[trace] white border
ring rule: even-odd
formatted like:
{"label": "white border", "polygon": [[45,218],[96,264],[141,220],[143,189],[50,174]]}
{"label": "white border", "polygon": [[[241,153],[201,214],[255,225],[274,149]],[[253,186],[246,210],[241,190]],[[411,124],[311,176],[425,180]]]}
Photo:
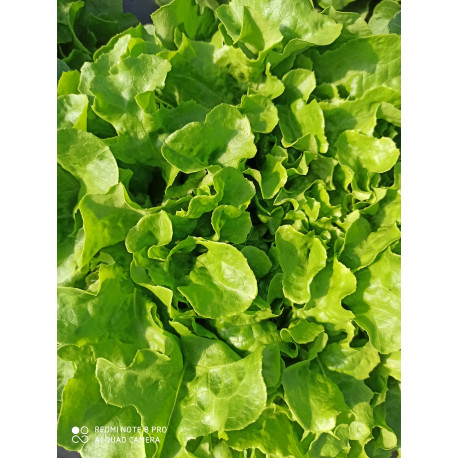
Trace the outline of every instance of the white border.
{"label": "white border", "polygon": [[1,55],[0,85],[1,89],[0,124],[1,128],[0,171],[1,206],[0,211],[1,275],[0,320],[1,370],[1,426],[0,455],[7,457],[32,456],[53,457],[56,452],[56,308],[55,304],[56,258],[56,168],[55,164],[56,150],[56,5],[50,2],[10,2],[2,3],[2,25],[0,29]]}
{"label": "white border", "polygon": [[456,47],[458,43],[457,4],[451,0],[436,2],[421,0],[407,0],[402,4],[402,63],[403,145],[402,256],[402,344],[403,348],[402,367],[403,374],[402,397],[402,454],[403,458],[458,457],[458,448],[456,444],[457,380],[458,295],[456,291],[458,284],[458,268],[456,190],[458,183],[458,151],[456,138],[458,131],[458,103]]}

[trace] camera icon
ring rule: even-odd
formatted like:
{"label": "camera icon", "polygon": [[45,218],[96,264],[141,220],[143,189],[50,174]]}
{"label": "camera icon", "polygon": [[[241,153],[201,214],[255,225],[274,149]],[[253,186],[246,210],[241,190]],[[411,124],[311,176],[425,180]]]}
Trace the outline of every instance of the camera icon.
{"label": "camera icon", "polygon": [[80,442],[84,444],[88,442],[88,437],[86,434],[89,432],[88,427],[84,426],[83,425],[80,429],[78,426],[74,426],[71,431],[73,432],[72,441],[73,443],[77,443]]}

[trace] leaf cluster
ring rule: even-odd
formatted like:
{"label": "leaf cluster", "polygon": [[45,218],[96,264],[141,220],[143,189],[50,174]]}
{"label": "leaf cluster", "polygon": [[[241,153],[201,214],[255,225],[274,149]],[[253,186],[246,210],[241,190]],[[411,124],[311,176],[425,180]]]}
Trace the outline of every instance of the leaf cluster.
{"label": "leaf cluster", "polygon": [[[389,458],[400,451],[400,54],[399,1],[383,0],[372,10],[369,1],[321,0],[315,6],[310,0],[172,0],[152,14],[153,25],[127,27],[118,2],[59,2],[61,58],[73,68],[63,72],[58,82],[58,442],[69,450],[78,450],[83,457],[235,457],[316,457]],[[135,432],[136,441],[119,444],[95,442],[95,426],[166,426],[166,432]],[[72,426],[85,425],[89,430],[87,443],[72,442]],[[79,35],[78,10],[88,18],[85,34]]]}

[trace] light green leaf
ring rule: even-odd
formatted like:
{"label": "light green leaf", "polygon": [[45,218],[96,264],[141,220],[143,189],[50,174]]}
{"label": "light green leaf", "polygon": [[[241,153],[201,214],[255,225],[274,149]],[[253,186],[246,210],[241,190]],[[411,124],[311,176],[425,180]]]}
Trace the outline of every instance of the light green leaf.
{"label": "light green leaf", "polygon": [[251,269],[257,278],[259,279],[265,276],[269,272],[272,267],[272,263],[270,259],[266,253],[260,249],[254,246],[247,245],[241,249],[242,253],[246,258]]}
{"label": "light green leaf", "polygon": [[390,373],[390,375],[396,379],[396,380],[401,381],[401,351],[396,351],[387,356],[384,365],[389,369]]}
{"label": "light green leaf", "polygon": [[383,138],[379,139],[363,135],[353,131],[345,131],[339,137],[336,142],[337,152],[337,156],[341,164],[349,166],[357,173],[361,171],[368,172],[376,172],[380,173],[385,172],[392,168],[396,162],[399,156],[399,151],[392,140],[388,138]]}
{"label": "light green leaf", "polygon": [[282,82],[285,87],[285,90],[281,97],[280,101],[287,103],[291,103],[301,98],[305,102],[307,102],[316,85],[315,75],[313,71],[301,68],[297,68],[290,71],[283,76]]}
{"label": "light green leaf", "polygon": [[228,442],[229,446],[238,450],[243,451],[250,448],[256,448],[260,450],[268,456],[282,457],[287,458],[293,458],[304,455],[298,439],[298,431],[296,426],[288,417],[284,410],[275,404],[270,405],[272,406],[267,407],[257,421],[240,431],[232,431],[228,433]]}
{"label": "light green leaf", "polygon": [[328,143],[325,134],[325,123],[322,109],[316,100],[306,104],[303,99],[298,99],[288,107],[283,106],[279,106],[279,124],[283,136],[282,141],[283,146],[287,147],[294,146],[296,149],[314,152],[326,153],[328,147]]}
{"label": "light green leaf", "polygon": [[294,320],[288,327],[281,330],[281,336],[283,340],[288,341],[292,339],[299,344],[306,344],[315,340],[316,337],[324,331],[324,327],[316,323],[302,319],[296,322]]}
{"label": "light green leaf", "polygon": [[389,23],[396,15],[401,9],[401,6],[399,2],[392,0],[383,0],[375,6],[374,10],[370,19],[368,23],[374,35],[383,34],[387,34],[391,32],[389,29]]}
{"label": "light green leaf", "polygon": [[398,190],[389,188],[386,192],[384,197],[377,202],[354,214],[354,219],[348,227],[343,246],[339,258],[344,264],[353,269],[359,269],[368,265],[374,261],[377,255],[389,246],[395,241],[399,239],[401,235],[399,228],[401,208],[400,207],[400,194]]}
{"label": "light green leaf", "polygon": [[311,458],[334,457],[348,457],[347,453],[350,448],[348,437],[348,425],[340,425],[336,428],[336,432],[332,434],[324,433],[318,436],[312,443],[308,455]]}
{"label": "light green leaf", "polygon": [[195,367],[195,376],[187,385],[188,394],[181,404],[181,414],[182,418],[177,430],[177,436],[183,444],[194,438],[216,432],[240,430],[257,420],[265,407],[266,399],[266,390],[262,377],[262,353],[257,351],[242,359],[224,346],[221,342],[189,336],[183,338],[187,363]]}
{"label": "light green leaf", "polygon": [[277,109],[270,99],[259,94],[255,94],[251,95],[244,95],[241,100],[240,108],[239,109],[242,115],[246,115],[250,122],[253,132],[268,133],[274,129],[278,122],[278,114]]}
{"label": "light green leaf", "polygon": [[58,82],[57,93],[58,96],[74,94],[79,94],[78,87],[80,79],[80,72],[76,70],[73,71],[64,71],[61,76]]}
{"label": "light green leaf", "polygon": [[109,188],[118,183],[118,168],[115,160],[110,150],[104,143],[104,142],[92,134],[78,129],[69,129],[58,130],[57,139],[58,161],[61,167],[73,175],[83,186],[82,193],[98,194],[107,192]]}
{"label": "light green leaf", "polygon": [[[234,107],[222,103],[210,112],[203,123],[194,122],[189,124],[171,135],[166,139],[162,148],[162,154],[166,160],[186,173],[195,172],[206,168],[211,165],[237,167],[241,160],[253,157],[256,153],[256,148],[253,141],[254,137],[251,132],[249,120]],[[206,143],[199,142],[200,138],[206,138]]]}
{"label": "light green leaf", "polygon": [[270,310],[266,309],[251,313],[246,312],[242,314],[237,315],[220,319],[215,322],[215,327],[220,338],[238,350],[252,352],[261,347],[281,342],[280,334],[275,324],[268,319],[275,317]]}
{"label": "light green leaf", "polygon": [[350,342],[354,333],[354,327],[352,323],[354,316],[352,312],[343,308],[341,302],[343,298],[353,293],[356,289],[356,281],[355,277],[347,267],[346,267],[335,258],[328,261],[325,268],[319,272],[313,280],[310,287],[311,295],[311,300],[306,308],[296,311],[297,316],[301,318],[313,317],[318,323],[322,323],[329,334],[337,334],[343,331],[347,334],[346,342]]}
{"label": "light green leaf", "polygon": [[261,11],[255,9],[257,5],[248,6],[244,6],[242,2],[234,1],[230,3],[221,5],[217,10],[216,13],[221,22],[224,27],[223,30],[230,38],[228,41],[235,45],[237,43],[249,52],[256,55],[267,51],[281,43],[283,37],[277,27],[270,23],[263,15]]}
{"label": "light green leaf", "polygon": [[347,11],[345,12],[337,11],[333,8],[340,9],[335,7],[331,7],[322,12],[327,15],[343,26],[340,35],[335,42],[335,44],[345,42],[360,37],[364,37],[372,35],[372,31],[360,13]]}
{"label": "light green leaf", "polygon": [[353,130],[368,135],[372,135],[379,116],[379,111],[384,103],[388,104],[396,108],[400,108],[400,91],[382,86],[367,91],[362,97],[351,100],[332,100],[332,102],[325,101],[319,102],[325,116],[325,132],[328,139],[331,143],[335,142],[340,134],[347,130]]}
{"label": "light green leaf", "polygon": [[59,414],[62,402],[62,393],[69,379],[73,378],[75,371],[72,362],[64,360],[58,356],[57,359],[57,393],[58,409],[57,413]]}
{"label": "light green leaf", "polygon": [[337,343],[328,344],[320,356],[321,360],[328,369],[335,371],[344,373],[352,376],[358,380],[363,380],[367,378],[369,374],[377,365],[380,361],[379,355],[376,349],[369,343],[361,347],[354,348],[350,347],[345,347]]}
{"label": "light green leaf", "polygon": [[349,4],[355,1],[356,0],[318,0],[319,5],[323,8],[325,8],[331,6],[337,10],[341,10],[347,6]]}
{"label": "light green leaf", "polygon": [[337,157],[340,163],[348,167],[355,173],[352,182],[352,186],[355,197],[360,200],[367,200],[370,196],[370,183],[374,173],[381,173],[386,172],[394,166],[399,157],[399,151],[394,141],[387,137],[379,138],[372,137],[361,134],[354,131],[344,131],[338,138],[335,144],[337,151]]}
{"label": "light green leaf", "polygon": [[[141,420],[138,414],[131,406],[124,409],[106,403],[101,396],[99,384],[94,374],[95,363],[91,349],[86,346],[80,348],[70,345],[60,347],[58,354],[63,360],[76,362],[77,368],[74,377],[69,379],[62,394],[63,401],[58,420],[57,429],[58,444],[69,450],[79,451],[83,458],[87,458],[106,454],[117,458],[124,456],[131,458],[142,458],[145,453],[143,443],[139,441],[134,445],[127,441],[123,444],[107,444],[95,441],[102,434],[95,432],[96,427],[126,426],[137,424]],[[74,434],[72,430],[76,425],[87,426],[87,441],[73,440]],[[133,437],[140,438],[141,434],[132,433]]]}
{"label": "light green leaf", "polygon": [[357,280],[357,289],[354,294],[346,298],[344,302],[348,305],[355,315],[355,321],[366,331],[373,346],[381,353],[385,354],[394,352],[400,349],[400,257],[387,249],[372,265],[355,273]]}
{"label": "light green leaf", "polygon": [[84,265],[102,248],[113,245],[124,240],[130,228],[134,226],[145,213],[130,200],[122,184],[118,184],[110,189],[106,194],[93,194],[87,195],[80,201],[79,208],[83,219],[84,231],[84,245],[82,250],[80,264]]}
{"label": "light green leaf", "polygon": [[[160,443],[156,444],[158,455],[164,444],[167,432],[162,429],[169,427],[177,396],[183,378],[183,364],[180,350],[174,337],[169,337],[173,348],[168,356],[149,350],[143,350],[139,351],[131,365],[127,367],[118,367],[102,357],[97,360],[96,376],[100,384],[100,390],[104,399],[111,404],[121,406],[134,406],[141,416],[143,426],[161,426],[161,431],[149,433],[160,438]],[[115,385],[112,380],[120,380]],[[153,406],[151,399],[156,399]]]}
{"label": "light green leaf", "polygon": [[282,226],[276,231],[275,238],[281,267],[284,273],[283,280],[283,290],[286,297],[298,304],[305,304],[310,298],[310,284],[317,273],[326,266],[326,250],[316,236],[312,233],[305,235],[297,231],[290,226]]}
{"label": "light green leaf", "polygon": [[251,175],[259,184],[263,198],[268,199],[273,198],[284,186],[288,178],[288,173],[283,163],[287,158],[287,153],[282,147],[277,146],[272,149],[271,154],[266,154],[264,163],[263,163],[259,170],[253,169],[249,169],[244,173]]}
{"label": "light green leaf", "polygon": [[98,289],[95,294],[91,292],[71,287],[62,287],[58,289],[58,342],[62,344],[69,344],[82,345],[93,344],[96,352],[109,350],[110,359],[123,362],[129,364],[139,348],[148,348],[155,345],[149,341],[151,333],[148,329],[152,324],[149,314],[151,313],[151,304],[147,304],[145,297],[137,290],[125,271],[116,265],[102,265],[99,270]]}
{"label": "light green leaf", "polygon": [[245,178],[241,172],[232,167],[225,167],[214,175],[214,186],[217,193],[222,196],[218,203],[221,205],[231,205],[239,208],[246,209],[251,200],[256,194],[255,188],[252,182]]}
{"label": "light green leaf", "polygon": [[174,0],[151,14],[151,18],[155,27],[155,32],[165,46],[170,49],[175,49],[175,42],[174,38],[177,31],[181,31],[185,33],[188,38],[197,39],[203,39],[210,35],[215,29],[214,18],[212,11],[208,8],[201,8],[192,0]]}
{"label": "light green leaf", "polygon": [[203,317],[216,318],[233,315],[244,311],[250,306],[257,294],[257,286],[256,279],[245,258],[238,250],[228,244],[206,241],[197,241],[209,251],[197,257],[195,269],[190,273],[188,285],[179,286],[178,290],[187,298],[196,312]]}
{"label": "light green leaf", "polygon": [[169,217],[166,212],[162,211],[157,213],[146,215],[140,219],[136,225],[130,229],[126,237],[126,246],[128,251],[132,253],[152,246],[164,246],[171,242],[173,233],[172,224]]}
{"label": "light green leaf", "polygon": [[60,128],[74,127],[76,129],[87,130],[87,118],[88,100],[86,95],[76,94],[70,94],[68,95],[63,95],[58,97],[57,102],[57,127]]}
{"label": "light green leaf", "polygon": [[305,430],[313,432],[323,432],[330,431],[336,426],[336,417],[341,413],[346,412],[348,408],[344,401],[343,395],[337,386],[329,379],[324,375],[320,373],[316,366],[308,361],[304,361],[291,365],[283,371],[282,382],[285,392],[285,400],[299,423]]}
{"label": "light green leaf", "polygon": [[[169,54],[169,61],[172,67],[167,76],[166,84],[163,93],[174,104],[180,104],[191,99],[208,108],[212,108],[222,103],[239,103],[242,93],[236,79],[238,73],[229,68],[224,55],[211,43],[190,40],[184,34],[181,43],[177,51]],[[235,63],[240,66],[240,60]]]}
{"label": "light green leaf", "polygon": [[245,242],[248,235],[252,229],[252,225],[249,213],[235,207],[228,205],[222,205],[215,209],[212,214],[212,225],[219,241],[227,241],[234,244],[241,244]]}
{"label": "light green leaf", "polygon": [[[289,57],[295,51],[302,50],[313,45],[326,45],[332,43],[340,33],[341,26],[329,18],[315,11],[312,1],[288,0],[275,0],[267,3],[260,0],[238,0],[231,3],[232,14],[225,14],[221,21],[231,30],[237,29],[237,24],[240,20],[234,21],[233,17],[241,17],[236,11],[241,11],[241,7],[247,7],[258,14],[253,19],[256,24],[256,30],[263,30],[262,35],[277,38],[276,34],[272,35],[271,29],[276,29],[280,31],[284,38],[285,47],[283,52],[271,53],[268,59],[275,65]],[[228,9],[225,5],[220,7],[226,13]],[[273,38],[273,42],[269,42],[270,47],[276,42]],[[257,35],[257,41],[260,42],[260,35]],[[251,39],[253,35],[248,35]]]}
{"label": "light green leaf", "polygon": [[386,86],[400,91],[400,37],[396,35],[378,35],[367,37],[359,38],[343,44],[337,48],[327,51],[322,54],[316,53],[311,54],[318,84],[325,83],[332,83],[342,87],[346,94],[353,97],[359,97],[369,90],[381,86]]}
{"label": "light green leaf", "polygon": [[[92,81],[90,87],[91,92],[95,95],[94,110],[100,117],[113,125],[119,134],[127,134],[136,138],[143,138],[147,135],[148,127],[148,119],[142,108],[141,95],[152,93],[159,87],[163,86],[168,72],[171,67],[167,61],[154,55],[142,54],[137,57],[127,57],[109,68],[107,72],[95,71],[95,76]],[[102,55],[101,60],[107,57]]]}

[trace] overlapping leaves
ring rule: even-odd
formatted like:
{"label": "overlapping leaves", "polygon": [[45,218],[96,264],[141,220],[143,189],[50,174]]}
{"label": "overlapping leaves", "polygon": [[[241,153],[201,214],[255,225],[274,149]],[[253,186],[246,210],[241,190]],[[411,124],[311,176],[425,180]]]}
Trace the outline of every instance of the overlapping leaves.
{"label": "overlapping leaves", "polygon": [[[319,8],[304,0],[273,1],[233,0],[229,2],[182,0],[167,2],[151,16],[154,26],[129,28],[116,3],[106,10],[88,1],[59,3],[60,50],[73,49],[64,60],[77,70],[63,72],[58,84],[58,443],[87,457],[390,457],[400,449],[399,403],[400,399],[400,125],[399,2],[384,0],[373,9],[369,2],[319,1]],[[136,432],[131,443],[96,443],[95,426],[164,426],[159,432]],[[71,441],[73,425],[86,425],[89,430],[87,443]],[[82,36],[82,18],[91,19]],[[94,36],[111,29],[105,40]]]}

